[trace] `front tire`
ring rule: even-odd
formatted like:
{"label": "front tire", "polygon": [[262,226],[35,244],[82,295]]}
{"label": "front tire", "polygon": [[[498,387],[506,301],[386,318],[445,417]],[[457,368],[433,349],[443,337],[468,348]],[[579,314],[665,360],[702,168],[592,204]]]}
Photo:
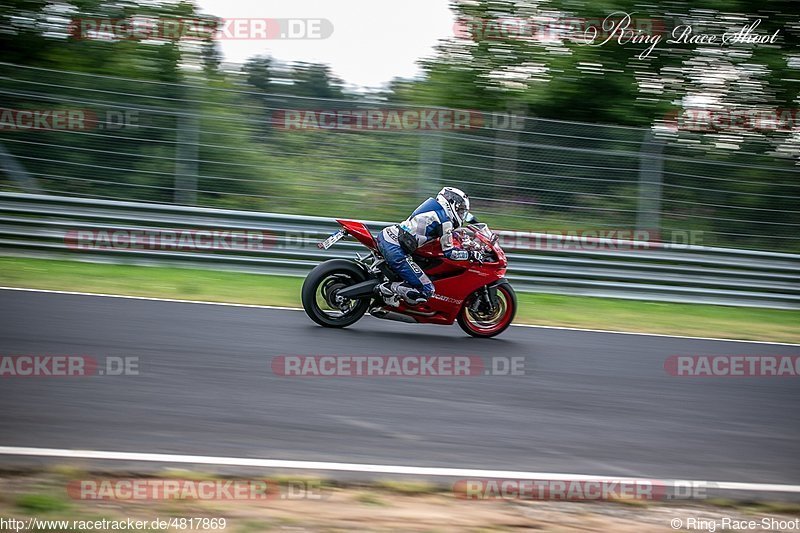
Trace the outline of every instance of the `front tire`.
{"label": "front tire", "polygon": [[503,332],[511,325],[517,309],[517,300],[515,292],[509,284],[505,283],[497,287],[498,304],[496,309],[486,312],[476,311],[472,309],[474,302],[480,297],[482,289],[477,290],[467,297],[457,318],[458,324],[465,332],[474,337],[485,338],[493,337]]}
{"label": "front tire", "polygon": [[359,320],[365,313],[369,306],[369,299],[357,300],[337,300],[337,291],[368,279],[365,272],[353,262],[341,259],[333,259],[320,264],[309,273],[303,284],[301,295],[304,310],[313,321],[322,326],[341,328],[349,326]]}

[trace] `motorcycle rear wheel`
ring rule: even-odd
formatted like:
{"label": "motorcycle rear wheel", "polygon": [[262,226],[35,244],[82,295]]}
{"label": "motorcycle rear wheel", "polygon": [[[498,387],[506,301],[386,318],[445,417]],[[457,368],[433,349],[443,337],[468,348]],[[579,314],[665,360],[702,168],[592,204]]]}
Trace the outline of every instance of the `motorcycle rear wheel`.
{"label": "motorcycle rear wheel", "polygon": [[337,292],[342,289],[366,280],[366,276],[363,270],[356,265],[346,260],[334,259],[320,264],[309,273],[304,282],[301,293],[301,298],[305,312],[313,321],[322,326],[327,327],[343,328],[353,324],[363,316],[369,307],[369,299],[337,301]]}

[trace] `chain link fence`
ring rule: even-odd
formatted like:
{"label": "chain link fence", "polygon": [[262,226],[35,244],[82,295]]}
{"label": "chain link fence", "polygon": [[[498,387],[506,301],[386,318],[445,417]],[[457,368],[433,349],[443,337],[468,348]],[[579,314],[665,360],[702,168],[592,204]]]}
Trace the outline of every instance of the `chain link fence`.
{"label": "chain link fence", "polygon": [[645,230],[650,238],[674,243],[794,252],[800,251],[797,231],[800,226],[800,171],[795,157],[776,150],[774,144],[757,137],[740,139],[733,145],[706,141],[702,134],[558,121],[509,114],[408,107],[375,97],[336,100],[261,93],[247,84],[245,76],[233,70],[213,79],[187,74],[185,84],[59,71],[0,63],[0,189],[8,191],[377,220],[399,220],[444,184],[458,186],[471,193],[476,215],[498,229],[614,237],[616,231]]}

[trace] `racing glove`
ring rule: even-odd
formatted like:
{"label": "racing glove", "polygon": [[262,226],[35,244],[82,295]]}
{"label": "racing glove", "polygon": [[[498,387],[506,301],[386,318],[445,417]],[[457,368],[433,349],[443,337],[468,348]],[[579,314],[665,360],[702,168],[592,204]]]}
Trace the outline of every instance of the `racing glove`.
{"label": "racing glove", "polygon": [[469,257],[471,261],[482,263],[484,259],[484,254],[480,251],[470,251],[469,253]]}

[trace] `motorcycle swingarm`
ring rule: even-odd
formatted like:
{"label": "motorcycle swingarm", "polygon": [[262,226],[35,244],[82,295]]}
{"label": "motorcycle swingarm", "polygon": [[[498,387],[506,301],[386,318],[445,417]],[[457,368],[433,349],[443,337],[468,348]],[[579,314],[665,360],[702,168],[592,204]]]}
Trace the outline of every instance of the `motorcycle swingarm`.
{"label": "motorcycle swingarm", "polygon": [[371,280],[364,281],[348,287],[337,292],[337,296],[341,296],[348,299],[361,299],[373,296],[375,288],[381,281],[377,279],[369,279]]}

